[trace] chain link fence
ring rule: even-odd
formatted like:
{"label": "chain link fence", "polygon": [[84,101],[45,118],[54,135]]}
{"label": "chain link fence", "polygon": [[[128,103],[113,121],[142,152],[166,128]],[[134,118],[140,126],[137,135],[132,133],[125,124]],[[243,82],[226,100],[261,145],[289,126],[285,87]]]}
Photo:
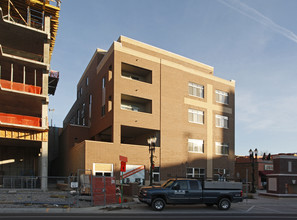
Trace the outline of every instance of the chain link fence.
{"label": "chain link fence", "polygon": [[[91,193],[82,193],[81,186],[78,185],[78,180],[77,176],[61,177],[40,177],[18,176],[0,176],[0,207],[30,206],[47,207],[88,207],[93,205]],[[41,187],[42,178],[45,178],[48,184],[47,191],[42,191],[40,187]]]}
{"label": "chain link fence", "polygon": [[[25,206],[44,207],[88,207],[93,206],[115,204],[119,203],[119,196],[116,192],[115,177],[94,177],[91,173],[82,171],[78,171],[77,175],[66,177],[55,177],[51,176],[47,177],[29,176],[0,176],[0,207],[21,207]],[[47,181],[47,190],[45,191],[41,190],[41,184],[43,181]]]}

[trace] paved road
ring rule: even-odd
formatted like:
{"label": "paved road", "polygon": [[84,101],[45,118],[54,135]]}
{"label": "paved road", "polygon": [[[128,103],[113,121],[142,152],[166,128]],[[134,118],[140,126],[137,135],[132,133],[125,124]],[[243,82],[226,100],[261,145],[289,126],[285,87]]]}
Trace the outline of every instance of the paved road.
{"label": "paved road", "polygon": [[0,208],[0,220],[9,219],[33,219],[86,219],[144,219],[180,219],[184,220],[189,219],[238,219],[242,220],[249,219],[271,219],[297,219],[297,198],[288,198],[284,199],[256,196],[255,199],[250,199],[240,203],[233,203],[231,208],[227,211],[221,211],[215,206],[211,207],[207,207],[204,205],[186,205],[166,206],[164,210],[160,212],[154,211],[146,205],[135,202],[123,205],[123,206],[116,205],[105,207],[70,208],[38,208],[30,207],[14,208],[12,207]]}
{"label": "paved road", "polygon": [[192,219],[206,220],[213,219],[230,219],[251,220],[249,219],[258,220],[267,220],[271,219],[275,220],[288,219],[297,219],[297,216],[288,214],[284,215],[275,214],[271,215],[255,214],[232,214],[228,213],[220,214],[200,214],[200,215],[189,213],[191,214],[167,214],[157,212],[159,213],[153,214],[111,214],[113,213],[105,214],[27,214],[23,215],[15,214],[8,214],[0,216],[0,220],[29,219],[35,220],[40,219],[44,220],[61,219],[65,220],[72,219],[82,219],[86,220],[91,219],[119,219],[123,220],[130,219],[139,219],[143,220],[150,219],[158,220],[167,219],[179,219],[183,220]]}

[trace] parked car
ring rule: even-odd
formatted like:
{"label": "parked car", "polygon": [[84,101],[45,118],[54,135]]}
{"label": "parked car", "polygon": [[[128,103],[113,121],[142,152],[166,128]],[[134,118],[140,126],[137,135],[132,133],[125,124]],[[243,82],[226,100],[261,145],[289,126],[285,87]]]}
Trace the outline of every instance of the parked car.
{"label": "parked car", "polygon": [[231,207],[231,203],[239,202],[243,202],[242,191],[242,183],[236,182],[227,182],[205,181],[194,179],[178,178],[170,179],[160,186],[142,187],[139,192],[138,197],[139,201],[147,204],[153,208],[153,210],[160,211],[164,209],[167,204],[205,204],[208,206],[217,205],[219,209],[223,210],[227,210]]}

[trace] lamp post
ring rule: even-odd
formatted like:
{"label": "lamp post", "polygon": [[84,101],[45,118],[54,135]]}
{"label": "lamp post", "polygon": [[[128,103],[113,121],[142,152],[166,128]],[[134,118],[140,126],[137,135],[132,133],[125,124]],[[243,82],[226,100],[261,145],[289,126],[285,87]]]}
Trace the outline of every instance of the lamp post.
{"label": "lamp post", "polygon": [[249,151],[250,160],[252,164],[252,188],[251,192],[254,193],[256,192],[255,185],[255,164],[257,161],[257,159],[258,151],[256,147],[254,151],[251,148]]}
{"label": "lamp post", "polygon": [[51,121],[51,128],[53,125],[52,126],[53,119],[53,112],[56,110],[54,109],[49,109],[49,112],[52,112]]}
{"label": "lamp post", "polygon": [[155,151],[156,141],[157,143],[157,137],[151,137],[147,139],[147,142],[149,146],[150,160],[150,186],[152,185],[153,175],[152,176],[153,172],[153,164],[154,166],[153,158],[154,156],[153,155]]}

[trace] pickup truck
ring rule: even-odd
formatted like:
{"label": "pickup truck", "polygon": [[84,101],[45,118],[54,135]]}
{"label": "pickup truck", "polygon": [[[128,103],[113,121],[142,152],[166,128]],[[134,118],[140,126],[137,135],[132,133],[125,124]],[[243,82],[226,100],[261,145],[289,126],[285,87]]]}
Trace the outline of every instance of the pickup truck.
{"label": "pickup truck", "polygon": [[223,182],[207,181],[203,181],[196,179],[176,178],[174,179],[170,179],[160,186],[156,186],[142,187],[139,192],[138,197],[139,201],[147,204],[152,207],[156,211],[160,211],[164,209],[167,204],[205,204],[208,206],[217,205],[219,209],[224,210],[228,210],[231,206],[231,202],[243,202],[242,191],[242,183],[234,182]]}

